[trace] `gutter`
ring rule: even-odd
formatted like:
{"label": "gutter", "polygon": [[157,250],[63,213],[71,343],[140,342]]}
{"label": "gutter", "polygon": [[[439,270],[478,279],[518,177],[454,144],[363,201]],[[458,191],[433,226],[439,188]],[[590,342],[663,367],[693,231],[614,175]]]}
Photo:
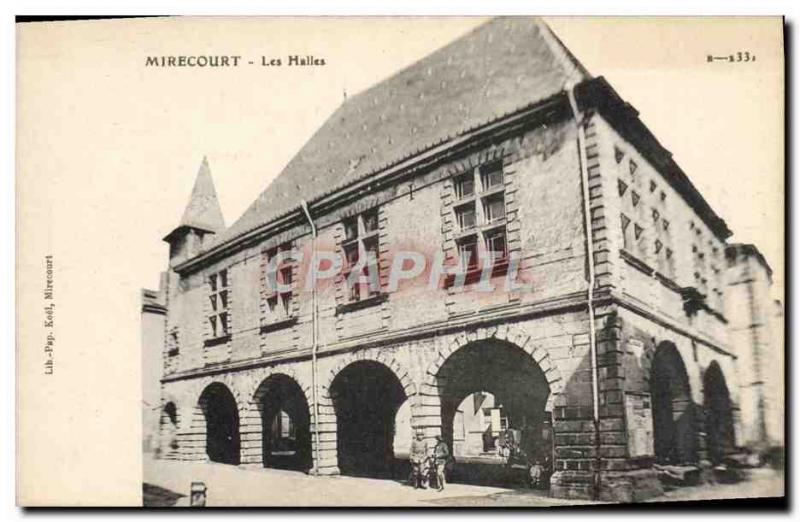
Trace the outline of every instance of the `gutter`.
{"label": "gutter", "polygon": [[593,475],[593,495],[595,500],[599,499],[600,485],[600,440],[599,417],[599,393],[594,301],[595,273],[593,253],[594,249],[594,241],[592,232],[588,182],[588,173],[585,130],[583,121],[584,115],[579,111],[574,92],[574,85],[568,85],[566,90],[574,120],[577,126],[579,157],[581,174],[582,196],[586,233],[587,262],[588,270],[587,305],[589,316],[589,333],[593,412],[593,419],[595,438],[595,463]]}
{"label": "gutter", "polygon": [[[316,278],[316,269],[312,267],[311,279],[312,289],[312,404],[312,410],[314,414],[314,440],[315,444],[314,455],[314,463],[311,474],[319,474],[320,450],[319,427],[319,415],[317,381],[317,362],[318,340],[318,312]],[[301,200],[301,208],[311,227],[312,237],[311,260],[315,262],[317,255],[316,249],[317,245],[317,230],[305,200]]]}

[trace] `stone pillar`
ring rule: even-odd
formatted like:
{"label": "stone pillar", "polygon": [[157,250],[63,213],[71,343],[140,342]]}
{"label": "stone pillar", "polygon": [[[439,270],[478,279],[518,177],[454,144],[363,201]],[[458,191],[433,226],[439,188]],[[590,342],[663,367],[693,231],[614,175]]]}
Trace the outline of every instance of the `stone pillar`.
{"label": "stone pillar", "polygon": [[[326,394],[320,394],[316,413],[312,411],[310,428],[311,432],[312,457],[314,465],[312,473],[319,475],[337,475],[341,472],[338,467],[337,442],[337,421],[332,399]],[[319,437],[315,433],[317,425],[314,418],[315,414],[319,414]],[[317,451],[317,438],[319,442],[319,451]]]}
{"label": "stone pillar", "polygon": [[427,441],[433,442],[437,436],[442,434],[441,401],[440,392],[443,382],[436,385],[428,384],[423,384],[420,389],[419,393],[415,396],[410,397],[411,403],[411,424],[415,431],[422,430]]}
{"label": "stone pillar", "polygon": [[251,403],[250,407],[240,414],[240,425],[239,429],[240,437],[240,461],[242,466],[249,467],[263,467],[263,432],[261,415],[255,403]]}

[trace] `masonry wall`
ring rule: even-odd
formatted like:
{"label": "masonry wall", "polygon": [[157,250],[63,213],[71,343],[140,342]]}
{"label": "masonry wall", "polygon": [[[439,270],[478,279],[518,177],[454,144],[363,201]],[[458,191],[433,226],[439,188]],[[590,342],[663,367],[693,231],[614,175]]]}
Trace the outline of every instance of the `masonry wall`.
{"label": "masonry wall", "polygon": [[[406,184],[394,186],[318,217],[318,249],[340,253],[343,231],[342,219],[378,205],[380,211],[381,273],[381,285],[387,294],[389,261],[402,249],[425,253],[429,263],[441,253],[450,264],[456,256],[452,207],[452,176],[491,160],[502,159],[506,183],[507,228],[509,251],[521,255],[521,269],[532,284],[532,291],[511,294],[503,291],[504,276],[492,280],[499,290],[478,295],[427,285],[430,271],[411,281],[405,281],[383,301],[359,309],[341,310],[345,299],[342,277],[323,280],[318,287],[320,345],[327,349],[348,346],[371,336],[390,337],[394,334],[442,324],[488,310],[534,305],[585,290],[585,266],[580,198],[580,176],[574,126],[565,121],[554,125],[538,127],[518,137],[479,149],[441,165]],[[306,355],[311,345],[311,292],[306,289],[306,260],[311,259],[309,228],[301,224],[192,274],[172,278],[168,329],[177,332],[179,348],[177,355],[167,356],[169,367],[184,372],[216,364],[230,364],[267,357],[283,357],[291,354]],[[305,261],[298,264],[294,283],[293,310],[294,321],[277,328],[266,328],[263,291],[265,266],[263,250],[289,241]],[[209,331],[208,276],[227,268],[230,282],[230,340],[208,347]]]}
{"label": "masonry wall", "polygon": [[753,256],[736,254],[732,259],[728,274],[728,289],[726,300],[731,311],[730,318],[731,345],[740,361],[738,369],[741,390],[742,442],[760,447],[783,444],[784,419],[784,356],[782,314],[781,309],[771,298],[771,280],[767,269]]}

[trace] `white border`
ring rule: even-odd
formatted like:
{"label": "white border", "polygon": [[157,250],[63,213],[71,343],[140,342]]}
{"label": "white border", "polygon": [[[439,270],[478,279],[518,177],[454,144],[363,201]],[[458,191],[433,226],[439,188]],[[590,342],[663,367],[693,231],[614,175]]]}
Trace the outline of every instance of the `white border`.
{"label": "white border", "polygon": [[[295,0],[274,5],[238,0],[228,2],[201,0],[189,4],[175,0],[106,2],[94,1],[12,1],[2,2],[0,32],[0,126],[2,130],[0,145],[0,274],[0,329],[2,333],[2,386],[0,390],[0,440],[0,503],[3,519],[20,519],[25,513],[15,506],[15,428],[12,420],[15,415],[14,312],[15,251],[14,220],[14,55],[14,15],[77,15],[208,14],[246,15],[261,14],[284,15],[435,15],[455,14],[470,15],[515,14],[571,15],[785,15],[796,42],[800,15],[800,2],[772,0],[744,1],[720,0],[673,0],[669,2],[629,2],[618,0],[562,0],[546,2],[518,2],[503,0],[438,5],[428,0],[410,0],[394,3],[355,1],[337,2],[334,6],[330,2]],[[553,511],[509,512],[503,516],[536,517],[558,514],[565,519],[612,519],[626,512]],[[704,513],[678,512],[665,508],[662,513],[649,511],[629,511],[622,516],[679,516],[684,519],[717,518],[736,516],[732,513]],[[274,511],[252,514],[273,519],[299,520],[314,516],[349,517],[353,513],[295,513]],[[439,520],[442,514],[429,512],[404,512],[399,516],[412,516],[418,520]],[[471,513],[461,511],[447,516],[494,517],[483,510]],[[792,242],[798,241],[798,222],[788,206],[792,229]],[[166,519],[174,513],[134,513],[133,516]],[[797,69],[797,59],[792,46],[786,51],[793,71]],[[787,150],[797,151],[798,134],[791,132]],[[793,355],[792,375],[797,375],[799,357],[791,345]],[[356,516],[380,517],[397,516],[386,513],[361,513]],[[789,299],[796,293],[798,283],[786,275],[791,284]],[[793,309],[786,325],[797,324],[797,312]],[[212,514],[212,519],[221,520],[232,513],[217,512]],[[792,188],[792,200],[796,201],[800,191],[796,182]],[[796,103],[791,103],[787,117],[793,122]],[[798,404],[796,383],[792,390],[792,404]],[[789,495],[797,495],[797,479]],[[798,436],[796,432],[788,444],[793,445]],[[101,518],[111,517],[114,513],[102,513]],[[741,512],[740,516],[750,516],[756,513]],[[54,516],[53,511],[38,516]],[[48,477],[41,477],[46,488]]]}

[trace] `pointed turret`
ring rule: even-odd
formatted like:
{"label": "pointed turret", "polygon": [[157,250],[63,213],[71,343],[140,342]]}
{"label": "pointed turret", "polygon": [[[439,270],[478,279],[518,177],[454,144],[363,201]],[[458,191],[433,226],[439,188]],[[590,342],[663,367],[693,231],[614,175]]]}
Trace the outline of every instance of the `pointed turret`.
{"label": "pointed turret", "polygon": [[163,239],[170,244],[170,265],[175,264],[197,254],[210,237],[221,232],[225,229],[224,219],[222,214],[207,159],[204,157],[199,169],[192,192],[185,210],[178,226]]}

